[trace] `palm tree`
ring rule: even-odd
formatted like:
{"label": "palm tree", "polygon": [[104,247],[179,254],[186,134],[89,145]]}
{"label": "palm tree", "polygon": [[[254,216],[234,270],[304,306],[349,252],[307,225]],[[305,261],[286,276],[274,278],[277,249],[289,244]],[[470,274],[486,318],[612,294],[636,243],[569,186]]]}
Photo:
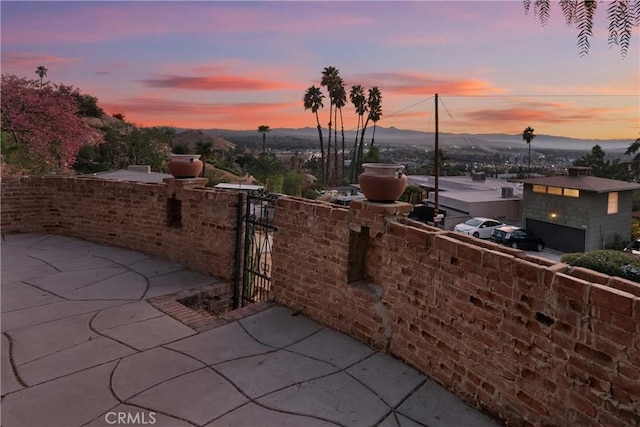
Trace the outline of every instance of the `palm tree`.
{"label": "palm tree", "polygon": [[44,87],[43,86],[43,79],[47,74],[48,70],[45,66],[41,65],[39,66],[38,66],[35,72],[35,73],[39,75],[40,79],[40,88]]}
{"label": "palm tree", "polygon": [[[338,84],[336,86],[334,94],[333,93],[334,103],[338,112],[339,110],[341,129],[341,147],[342,157],[341,178],[343,178],[345,174],[344,168],[345,150],[345,145],[344,124],[342,112],[342,108],[346,105],[347,101],[347,97],[345,87],[342,78],[339,78]],[[336,161],[336,176],[338,175],[337,170],[337,158]],[[336,152],[337,154],[337,133],[336,136]],[[336,126],[336,132],[337,130],[337,124]]]}
{"label": "palm tree", "polygon": [[369,113],[371,120],[374,124],[372,137],[371,148],[373,148],[375,143],[375,133],[377,121],[379,121],[382,116],[382,110],[381,106],[382,96],[380,92],[376,86],[370,91],[369,98]]}
{"label": "palm tree", "polygon": [[262,153],[266,153],[266,133],[270,131],[271,130],[269,126],[265,125],[260,125],[257,130],[258,132],[262,133]]}
{"label": "palm tree", "polygon": [[282,167],[279,161],[272,155],[261,154],[248,164],[248,170],[257,180],[263,184],[267,193],[270,191],[270,185],[269,181],[273,176],[281,173]]}
{"label": "palm tree", "polygon": [[199,154],[202,158],[203,166],[202,173],[202,177],[205,177],[205,172],[208,158],[213,152],[213,144],[211,140],[206,140],[204,139],[196,142],[196,154]]}
{"label": "palm tree", "polygon": [[325,176],[330,178],[330,169],[331,137],[333,112],[334,100],[333,96],[335,91],[335,88],[339,78],[339,72],[334,66],[324,67],[324,70],[322,74],[321,85],[326,87],[329,94],[330,107],[329,114],[328,130],[329,132],[327,146],[327,161],[325,166],[326,168]]}
{"label": "palm tree", "polygon": [[325,163],[325,157],[323,137],[321,125],[319,119],[318,110],[324,106],[322,100],[324,97],[320,89],[313,85],[306,90],[303,100],[305,110],[311,109],[312,113],[316,114],[317,128],[319,134],[319,138],[321,155],[321,181],[325,183],[325,171],[324,167]]}
{"label": "palm tree", "polygon": [[534,134],[534,130],[532,127],[528,126],[524,129],[522,136],[524,142],[525,141],[528,145],[529,152],[528,157],[528,177],[532,176],[531,175],[531,141],[537,136]]}
{"label": "palm tree", "polygon": [[354,147],[352,154],[351,165],[351,177],[352,183],[356,181],[358,158],[358,138],[360,127],[363,123],[364,119],[364,115],[367,111],[366,98],[363,87],[360,85],[355,85],[351,87],[350,95],[350,99],[355,108],[355,111],[358,117]]}
{"label": "palm tree", "polygon": [[344,89],[344,82],[340,76],[338,76],[334,85],[331,97],[333,100],[333,105],[336,107],[333,111],[333,115],[335,124],[334,131],[333,162],[333,174],[336,179],[339,177],[338,170],[338,112],[340,112],[340,121],[342,136],[342,165],[341,172],[344,177],[344,122],[342,116],[342,109],[347,103],[347,93]]}
{"label": "palm tree", "polygon": [[368,112],[367,117],[361,129],[360,140],[358,150],[358,161],[356,165],[356,170],[359,170],[363,157],[364,137],[369,121],[374,118],[378,119],[377,115],[381,114],[381,102],[382,96],[380,90],[375,86],[369,89],[366,103]]}

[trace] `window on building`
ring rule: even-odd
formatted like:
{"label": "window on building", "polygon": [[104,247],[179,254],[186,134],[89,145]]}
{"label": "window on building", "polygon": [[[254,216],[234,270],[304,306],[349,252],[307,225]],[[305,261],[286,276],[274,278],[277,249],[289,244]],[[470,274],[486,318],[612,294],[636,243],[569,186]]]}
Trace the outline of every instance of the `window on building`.
{"label": "window on building", "polygon": [[569,197],[579,197],[579,190],[575,189],[564,188],[563,190],[564,192],[564,196]]}
{"label": "window on building", "polygon": [[546,186],[542,185],[533,185],[533,192],[538,193],[546,193]]}
{"label": "window on building", "polygon": [[548,188],[547,186],[547,193],[550,194],[558,195],[562,195],[562,188],[560,187],[553,187],[549,186]]}
{"label": "window on building", "polygon": [[607,214],[614,214],[618,213],[618,192],[611,192],[609,193],[608,194],[608,201]]}

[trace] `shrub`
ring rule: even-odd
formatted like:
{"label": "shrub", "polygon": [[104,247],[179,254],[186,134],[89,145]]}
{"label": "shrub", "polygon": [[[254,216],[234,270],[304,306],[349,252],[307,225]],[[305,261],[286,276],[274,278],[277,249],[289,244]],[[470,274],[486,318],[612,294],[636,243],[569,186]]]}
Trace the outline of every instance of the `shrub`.
{"label": "shrub", "polygon": [[620,277],[640,283],[640,259],[636,256],[613,250],[600,250],[584,253],[567,253],[562,255],[561,261],[570,265],[587,268],[607,275]]}
{"label": "shrub", "polygon": [[628,240],[624,240],[620,234],[616,232],[613,236],[612,240],[605,245],[605,249],[610,249],[616,251],[620,251],[626,247],[629,243],[629,241]]}

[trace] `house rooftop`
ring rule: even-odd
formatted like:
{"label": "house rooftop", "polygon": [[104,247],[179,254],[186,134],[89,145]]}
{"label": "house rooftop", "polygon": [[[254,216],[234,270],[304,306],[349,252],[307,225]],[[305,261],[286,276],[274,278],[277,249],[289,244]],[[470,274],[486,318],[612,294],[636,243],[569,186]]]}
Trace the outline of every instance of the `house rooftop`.
{"label": "house rooftop", "polygon": [[150,183],[162,183],[164,178],[172,178],[171,174],[152,172],[151,173],[149,165],[130,165],[125,169],[115,170],[82,175],[79,177],[91,177],[109,180],[122,181],[128,181]]}
{"label": "house rooftop", "polygon": [[567,174],[562,176],[556,176],[540,178],[523,179],[519,181],[525,184],[550,186],[568,188],[584,191],[588,191],[598,193],[606,193],[616,191],[623,191],[640,189],[640,184],[586,175],[571,176]]}
{"label": "house rooftop", "polygon": [[241,183],[220,183],[214,186],[219,189],[235,190],[258,191],[264,190],[264,187],[260,185],[247,184]]}
{"label": "house rooftop", "polygon": [[[438,180],[439,192],[454,192],[458,193],[471,192],[482,192],[486,196],[493,200],[492,191],[500,199],[503,187],[508,187],[513,188],[514,197],[522,197],[522,185],[518,182],[513,182],[501,179],[486,177],[483,179],[474,179],[470,176],[440,176]],[[417,185],[425,188],[434,189],[435,181],[435,176],[417,175],[407,175],[409,184]]]}

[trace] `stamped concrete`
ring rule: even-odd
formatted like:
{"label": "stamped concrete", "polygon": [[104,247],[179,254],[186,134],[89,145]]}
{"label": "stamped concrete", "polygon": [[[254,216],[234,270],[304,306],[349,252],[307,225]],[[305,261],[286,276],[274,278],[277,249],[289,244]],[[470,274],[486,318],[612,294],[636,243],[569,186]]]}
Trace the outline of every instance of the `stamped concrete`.
{"label": "stamped concrete", "polygon": [[152,297],[218,283],[218,280],[138,252],[105,246],[68,237],[43,234],[3,235],[1,283],[2,313],[1,383],[3,427],[94,427],[118,425],[191,426],[306,426],[313,427],[378,425],[388,427],[435,426],[498,426],[497,422],[471,408],[431,380],[397,360],[276,304],[263,306],[263,310],[202,333],[196,331],[153,307],[147,300]]}

